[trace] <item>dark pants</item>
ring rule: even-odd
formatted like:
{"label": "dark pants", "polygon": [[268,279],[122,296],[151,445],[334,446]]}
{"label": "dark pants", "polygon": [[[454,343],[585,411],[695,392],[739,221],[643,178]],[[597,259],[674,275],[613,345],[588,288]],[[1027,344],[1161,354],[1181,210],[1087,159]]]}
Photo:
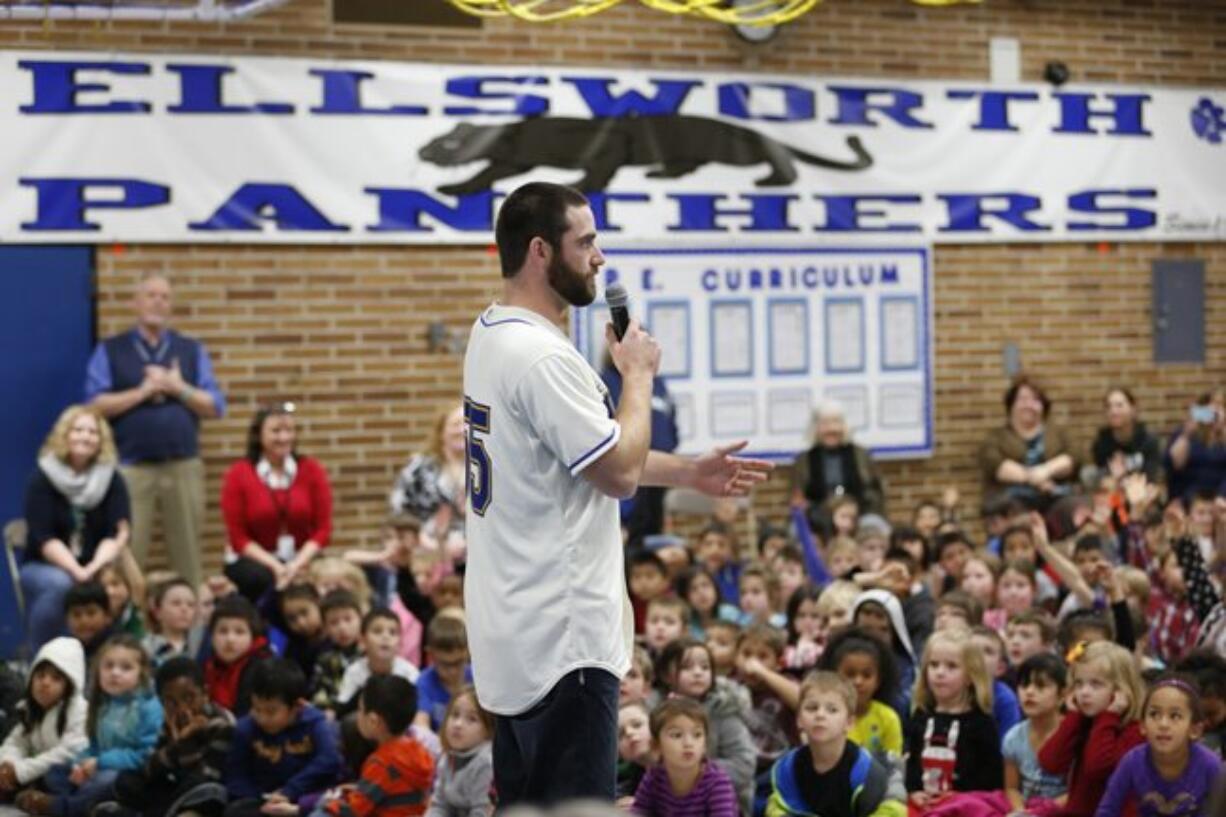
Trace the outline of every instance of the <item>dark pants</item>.
{"label": "dark pants", "polygon": [[254,560],[240,556],[237,560],[225,566],[223,570],[225,576],[236,585],[239,593],[257,606],[266,592],[274,587],[275,581],[272,571],[262,564]]}
{"label": "dark pants", "polygon": [[[178,814],[187,809],[203,815],[221,815],[226,801],[224,789],[218,782],[201,775],[190,775],[183,779],[174,781],[168,778],[152,778],[142,772],[126,771],[120,773],[114,785],[114,794],[117,802],[134,814],[139,814],[145,817],[166,817]],[[190,793],[204,795],[207,790],[209,796],[192,797],[185,805],[184,796]]]}
{"label": "dark pants", "polygon": [[496,717],[493,744],[494,779],[500,809],[515,804],[548,805],[572,799],[597,799],[611,801],[615,798],[617,753],[617,720],[619,679],[607,671],[585,667],[565,675],[536,707],[520,715]]}

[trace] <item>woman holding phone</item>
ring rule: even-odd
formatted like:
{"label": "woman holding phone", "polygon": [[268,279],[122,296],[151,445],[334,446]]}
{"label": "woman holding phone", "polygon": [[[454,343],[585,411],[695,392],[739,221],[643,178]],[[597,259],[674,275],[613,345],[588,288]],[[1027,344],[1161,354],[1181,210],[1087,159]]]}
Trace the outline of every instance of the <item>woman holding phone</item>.
{"label": "woman holding phone", "polygon": [[1198,491],[1211,491],[1221,496],[1226,490],[1226,389],[1219,389],[1201,395],[1190,409],[1188,417],[1181,429],[1175,433],[1167,450],[1167,462],[1170,475],[1168,496],[1186,499]]}

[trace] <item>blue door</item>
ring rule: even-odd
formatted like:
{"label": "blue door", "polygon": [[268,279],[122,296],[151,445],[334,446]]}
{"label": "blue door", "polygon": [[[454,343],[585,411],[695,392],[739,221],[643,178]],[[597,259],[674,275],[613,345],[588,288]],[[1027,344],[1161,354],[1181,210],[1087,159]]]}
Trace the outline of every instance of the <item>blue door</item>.
{"label": "blue door", "polygon": [[[94,342],[93,251],[86,247],[0,246],[0,386],[0,526],[22,515],[24,486],[35,465],[39,448],[62,408],[82,400],[86,364]],[[22,636],[7,559],[0,560],[0,657],[9,657]]]}

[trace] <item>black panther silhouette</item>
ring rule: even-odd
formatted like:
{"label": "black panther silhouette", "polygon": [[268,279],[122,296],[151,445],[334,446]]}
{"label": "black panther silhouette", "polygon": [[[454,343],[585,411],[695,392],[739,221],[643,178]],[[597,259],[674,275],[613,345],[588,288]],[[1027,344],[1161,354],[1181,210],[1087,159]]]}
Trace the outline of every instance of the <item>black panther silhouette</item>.
{"label": "black panther silhouette", "polygon": [[863,170],[874,162],[855,135],[845,141],[856,157],[846,162],[820,157],[781,143],[755,131],[718,120],[691,116],[672,115],[653,117],[601,118],[531,118],[507,125],[481,126],[463,123],[419,149],[419,158],[445,168],[488,159],[490,165],[466,181],[439,187],[440,192],[454,196],[488,189],[495,181],[529,172],[537,166],[583,169],[585,176],[575,185],[586,192],[603,190],[622,166],[656,166],[647,175],[652,178],[680,178],[711,162],[740,166],[768,163],[772,173],[756,181],[756,186],[784,186],[796,181],[795,160],[819,167],[845,171]]}

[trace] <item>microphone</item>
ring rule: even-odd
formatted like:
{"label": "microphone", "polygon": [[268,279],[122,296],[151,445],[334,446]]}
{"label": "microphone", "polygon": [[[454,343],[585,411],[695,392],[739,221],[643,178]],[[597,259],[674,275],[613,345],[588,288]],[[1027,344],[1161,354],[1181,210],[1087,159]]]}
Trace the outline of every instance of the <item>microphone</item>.
{"label": "microphone", "polygon": [[610,317],[617,339],[621,341],[629,325],[628,294],[626,289],[621,283],[612,283],[606,289],[605,296],[610,312]]}

